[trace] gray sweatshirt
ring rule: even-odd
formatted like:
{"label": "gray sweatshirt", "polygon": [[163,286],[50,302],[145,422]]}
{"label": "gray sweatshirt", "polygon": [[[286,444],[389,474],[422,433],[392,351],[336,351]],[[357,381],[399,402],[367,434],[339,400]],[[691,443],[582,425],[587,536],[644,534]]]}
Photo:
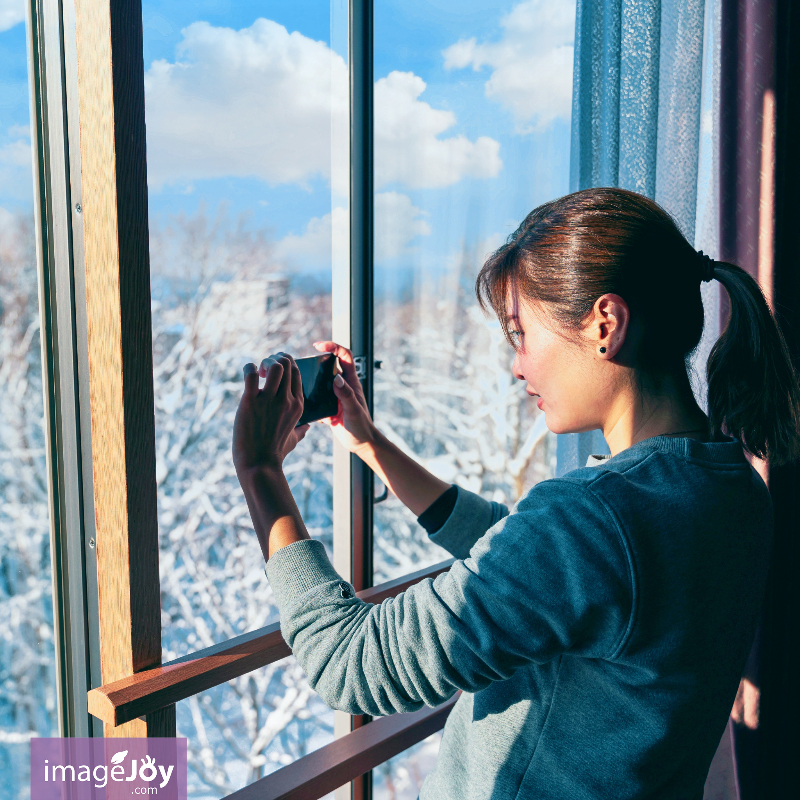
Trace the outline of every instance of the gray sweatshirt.
{"label": "gray sweatshirt", "polygon": [[597,464],[536,485],[511,511],[460,488],[452,514],[432,538],[458,558],[450,570],[378,605],[363,603],[333,569],[320,542],[307,540],[283,548],[268,561],[268,573],[281,614],[282,632],[318,694],[333,708],[378,716],[438,705],[459,690],[463,691],[445,726],[437,767],[424,783],[420,800],[546,799],[571,800],[701,800],[706,773],[724,728],[753,639],[765,585],[772,530],[772,506],[764,483],[748,463],[738,441],[703,443],[684,438],[653,437]]}

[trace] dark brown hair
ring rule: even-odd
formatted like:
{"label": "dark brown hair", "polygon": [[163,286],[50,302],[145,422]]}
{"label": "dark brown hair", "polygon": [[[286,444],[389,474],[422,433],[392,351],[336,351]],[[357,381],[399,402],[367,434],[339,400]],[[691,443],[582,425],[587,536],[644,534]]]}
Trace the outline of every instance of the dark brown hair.
{"label": "dark brown hair", "polygon": [[[598,297],[608,293],[618,294],[628,302],[632,324],[638,321],[642,336],[635,367],[645,375],[686,373],[689,358],[699,343],[705,320],[700,288],[703,259],[687,241],[670,215],[652,200],[633,192],[615,188],[595,188],[576,192],[543,205],[531,212],[503,246],[489,257],[477,277],[476,291],[481,307],[495,311],[510,342],[506,305],[509,297],[543,303],[566,331],[581,331]],[[757,283],[741,267],[725,262],[714,262],[714,276],[728,291],[732,315],[711,353],[707,368],[709,422],[712,436],[723,430],[739,439],[748,451],[777,465],[800,457],[800,388],[782,335]],[[684,307],[675,309],[675,297],[681,298]]]}

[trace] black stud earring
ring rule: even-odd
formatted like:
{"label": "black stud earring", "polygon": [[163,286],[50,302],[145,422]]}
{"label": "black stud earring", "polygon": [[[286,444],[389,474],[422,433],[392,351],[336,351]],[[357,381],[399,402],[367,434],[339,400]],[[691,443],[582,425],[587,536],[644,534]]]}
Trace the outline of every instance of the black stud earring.
{"label": "black stud earring", "polygon": [[599,350],[600,353],[605,353],[606,351],[606,347],[600,347]]}

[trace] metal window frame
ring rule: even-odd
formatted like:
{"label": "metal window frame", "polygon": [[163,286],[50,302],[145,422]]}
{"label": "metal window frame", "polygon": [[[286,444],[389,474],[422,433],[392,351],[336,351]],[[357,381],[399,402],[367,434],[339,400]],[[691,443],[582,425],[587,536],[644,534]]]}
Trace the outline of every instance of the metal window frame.
{"label": "metal window frame", "polygon": [[80,208],[80,160],[73,5],[56,0],[30,0],[26,4],[34,190],[34,212],[39,298],[54,616],[59,732],[61,736],[102,736],[102,724],[88,713],[87,690],[100,682],[100,653],[96,554],[94,546],[90,422],[86,310],[84,272],[74,266],[83,263],[82,227],[76,209]]}
{"label": "metal window frame", "polygon": [[[348,0],[348,56],[350,106],[349,145],[350,175],[349,209],[350,213],[349,294],[347,311],[343,320],[343,330],[334,330],[334,336],[345,339],[354,355],[369,411],[373,414],[373,383],[374,361],[373,337],[374,231],[374,128],[373,81],[374,0]],[[374,474],[359,458],[334,444],[334,560],[337,570],[352,582],[357,591],[369,588],[373,585],[373,518]],[[372,796],[372,771],[336,791],[336,800],[369,800]],[[333,736],[338,739],[366,724],[369,718],[336,711]],[[344,277],[334,276],[334,285]]]}

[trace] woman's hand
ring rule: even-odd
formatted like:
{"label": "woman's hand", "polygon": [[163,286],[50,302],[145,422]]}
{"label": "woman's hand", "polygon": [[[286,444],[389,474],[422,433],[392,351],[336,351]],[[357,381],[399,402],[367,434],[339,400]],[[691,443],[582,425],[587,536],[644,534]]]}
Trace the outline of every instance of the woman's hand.
{"label": "woman's hand", "polygon": [[314,342],[314,347],[321,352],[330,352],[339,358],[343,373],[334,380],[334,391],[339,401],[339,412],[334,416],[319,421],[330,426],[337,439],[352,453],[360,454],[375,442],[376,429],[369,413],[361,384],[356,372],[354,360],[350,350],[331,341]]}
{"label": "woman's hand", "polygon": [[[235,416],[233,439],[233,459],[236,470],[240,477],[244,473],[261,468],[281,468],[285,456],[293,450],[308,430],[308,425],[294,428],[303,411],[303,397],[302,382],[299,369],[291,356],[281,352],[268,357],[262,361],[260,368],[251,363],[245,365],[244,370],[245,389]],[[265,386],[259,390],[259,376],[265,377]]]}

